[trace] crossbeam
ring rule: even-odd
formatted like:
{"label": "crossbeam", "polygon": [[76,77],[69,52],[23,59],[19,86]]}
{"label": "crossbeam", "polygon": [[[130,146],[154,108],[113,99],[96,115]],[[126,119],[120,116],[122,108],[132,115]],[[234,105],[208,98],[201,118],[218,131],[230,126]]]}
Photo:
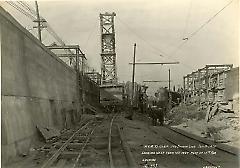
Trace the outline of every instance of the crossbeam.
{"label": "crossbeam", "polygon": [[[169,82],[170,81],[165,81],[157,80],[144,80],[146,81],[142,81],[146,83],[155,82]],[[173,81],[171,80],[170,80],[171,83]]]}
{"label": "crossbeam", "polygon": [[47,48],[52,49],[80,49],[79,45],[66,45],[62,46],[47,46]]}
{"label": "crossbeam", "polygon": [[[71,57],[75,58],[76,56],[76,54],[55,54],[59,57],[64,57],[62,58],[67,57]],[[85,56],[85,54],[79,54],[80,58],[81,57],[87,58]]]}
{"label": "crossbeam", "polygon": [[206,67],[233,67],[233,64],[224,64],[214,65],[208,64],[210,65],[206,65]]}
{"label": "crossbeam", "polygon": [[[150,65],[148,64],[152,65],[150,64],[155,65],[159,65],[172,64],[178,64],[181,62],[138,62],[134,64],[139,65]],[[131,65],[134,63],[129,63]]]}

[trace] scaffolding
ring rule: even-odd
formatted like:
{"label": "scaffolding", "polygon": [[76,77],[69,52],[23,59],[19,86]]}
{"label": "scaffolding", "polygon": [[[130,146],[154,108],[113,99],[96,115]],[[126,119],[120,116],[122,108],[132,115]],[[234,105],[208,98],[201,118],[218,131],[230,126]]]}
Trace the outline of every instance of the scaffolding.
{"label": "scaffolding", "polygon": [[224,100],[224,96],[225,82],[227,72],[231,70],[233,66],[232,64],[222,64],[220,65],[207,65],[203,68],[197,70],[183,77],[184,97],[184,101],[191,99],[196,99],[194,100],[199,102],[205,101],[212,102],[217,100],[218,101],[222,101]]}

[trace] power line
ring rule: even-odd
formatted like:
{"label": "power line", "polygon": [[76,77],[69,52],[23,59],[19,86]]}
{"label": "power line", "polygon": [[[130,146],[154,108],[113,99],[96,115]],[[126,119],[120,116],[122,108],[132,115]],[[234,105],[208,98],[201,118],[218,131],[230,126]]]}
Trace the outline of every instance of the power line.
{"label": "power line", "polygon": [[26,2],[22,1],[17,1],[22,4],[22,6],[26,7],[24,8],[30,11],[33,15],[36,15],[36,11],[32,10],[31,8]]}
{"label": "power line", "polygon": [[185,44],[194,36],[202,29],[208,24],[218,15],[234,1],[235,0],[232,0],[228,3],[216,13],[205,22],[196,30],[189,35],[186,39],[187,40],[185,40],[178,46],[177,47],[177,48],[170,54],[172,58],[173,54],[174,56],[176,52]]}
{"label": "power line", "polygon": [[220,10],[209,19],[203,24],[195,31],[190,34],[189,38],[190,38],[195,35],[203,28],[209,23],[219,14],[227,7],[235,0],[233,0],[231,1],[227,4]]}
{"label": "power line", "polygon": [[95,31],[97,26],[96,27],[97,23],[96,21],[94,24],[94,26],[90,33],[89,34],[89,35],[85,44],[85,48],[87,48],[88,44],[89,41],[91,37]]}
{"label": "power line", "polygon": [[[25,2],[23,1],[15,1],[18,3],[15,3],[11,1],[6,1],[8,4],[23,14],[29,18],[30,18],[33,22],[36,18],[37,13],[36,10]],[[48,27],[46,29],[47,31],[60,45],[65,46],[65,44],[64,42],[53,29],[47,22],[45,22],[44,25]],[[65,49],[63,50],[67,53],[69,53],[73,54],[73,52],[69,49]],[[40,17],[40,20],[45,20],[42,16],[38,16]],[[76,62],[69,57],[70,61],[73,61],[74,63]],[[80,52],[82,52],[81,50]]]}
{"label": "power line", "polygon": [[118,17],[116,17],[120,22],[121,23],[127,28],[140,39],[148,45],[153,49],[159,52],[161,52],[157,54],[161,54],[162,58],[165,54],[167,57],[167,53],[156,47],[150,43],[146,41],[143,37],[137,34],[135,30],[134,30],[130,27],[123,21]]}
{"label": "power line", "polygon": [[[149,43],[139,35],[135,32],[137,31],[135,31],[131,28],[118,17],[115,18],[119,18],[118,19],[123,25],[129,29],[129,31],[133,33],[139,38],[147,44],[156,50],[159,51],[159,49],[158,49]],[[181,65],[187,68],[188,69],[193,70],[191,69],[195,69],[194,68],[188,65],[182,63],[179,65]],[[169,56],[164,58],[167,58],[165,59],[176,61],[176,60],[172,58],[167,54],[165,52],[165,56]],[[161,51],[160,51],[160,52],[164,53]]]}
{"label": "power line", "polygon": [[[20,6],[10,1],[6,1],[7,3],[16,9],[23,14],[29,18],[33,21],[35,20],[34,14],[35,15],[36,15],[36,11],[34,9],[24,2],[22,1],[18,3],[22,5]],[[47,29],[46,29],[55,39],[56,40],[61,44],[59,45],[65,45],[65,44],[62,39],[58,36],[48,23],[45,23],[47,27]],[[72,52],[70,49],[68,52],[72,53]],[[42,16],[41,19],[45,20]],[[26,10],[27,8],[27,12]],[[70,57],[69,59],[71,59]]]}
{"label": "power line", "polygon": [[190,16],[192,5],[192,0],[190,0],[190,4],[188,9],[187,18],[186,16],[185,26],[183,30],[183,38],[185,38],[186,32],[188,28]]}
{"label": "power line", "polygon": [[35,20],[34,16],[33,16],[22,8],[13,2],[11,1],[6,1],[6,3],[7,3],[11,6],[17,10],[21,13],[25,15],[27,17],[33,20],[34,18]]}

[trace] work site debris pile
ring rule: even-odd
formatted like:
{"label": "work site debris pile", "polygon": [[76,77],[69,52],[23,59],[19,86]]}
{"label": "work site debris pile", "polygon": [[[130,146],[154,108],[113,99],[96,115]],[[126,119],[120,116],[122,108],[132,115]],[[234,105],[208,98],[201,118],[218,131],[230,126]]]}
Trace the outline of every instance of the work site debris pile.
{"label": "work site debris pile", "polygon": [[168,124],[193,134],[206,138],[210,139],[218,143],[225,143],[232,146],[239,146],[240,133],[239,122],[239,111],[237,110],[233,111],[231,104],[221,102],[217,102],[208,105],[204,104],[199,105],[195,104],[188,105],[182,104],[179,106],[172,109],[166,119]]}

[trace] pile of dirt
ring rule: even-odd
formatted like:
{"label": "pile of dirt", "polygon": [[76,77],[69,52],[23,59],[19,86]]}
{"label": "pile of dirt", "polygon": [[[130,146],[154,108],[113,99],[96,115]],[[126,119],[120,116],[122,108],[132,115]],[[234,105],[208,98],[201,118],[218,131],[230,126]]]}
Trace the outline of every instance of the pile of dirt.
{"label": "pile of dirt", "polygon": [[235,112],[236,113],[228,113],[221,111],[219,111],[208,121],[205,120],[207,109],[203,109],[199,108],[199,106],[195,104],[191,105],[183,105],[173,108],[166,118],[167,118],[167,123],[169,123],[169,125],[185,131],[195,135],[210,139],[215,141],[215,142],[228,144],[229,145],[237,147],[240,145],[240,132],[239,117],[239,113]]}
{"label": "pile of dirt", "polygon": [[[207,123],[207,127],[210,128],[209,130],[208,130],[210,134],[215,135],[217,135],[212,137],[216,139],[216,140],[227,144],[233,146],[239,147],[240,143],[240,134],[239,117],[238,113],[227,113],[221,112],[216,115]],[[211,131],[211,129],[214,130],[215,131]]]}
{"label": "pile of dirt", "polygon": [[198,105],[196,104],[189,105],[181,104],[180,105],[173,108],[172,109],[168,114],[167,112],[166,119],[170,126],[174,125],[178,125],[188,121],[189,120],[199,120],[204,119],[206,114],[206,110],[200,109]]}

